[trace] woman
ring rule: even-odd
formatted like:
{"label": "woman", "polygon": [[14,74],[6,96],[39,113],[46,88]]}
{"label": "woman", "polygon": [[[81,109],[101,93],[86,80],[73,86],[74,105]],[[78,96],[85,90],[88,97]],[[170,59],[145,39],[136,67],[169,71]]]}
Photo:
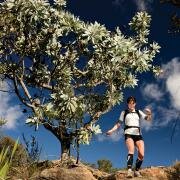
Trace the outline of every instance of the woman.
{"label": "woman", "polygon": [[[122,123],[124,123],[124,132],[126,145],[128,150],[127,163],[127,170],[128,168],[127,177],[129,178],[133,177],[133,175],[137,177],[141,177],[141,175],[139,172],[139,170],[142,164],[144,156],[144,143],[140,127],[140,119],[144,119],[150,121],[152,116],[150,115],[152,114],[150,109],[146,108],[145,111],[145,113],[140,110],[137,110],[135,109],[136,105],[136,101],[135,97],[131,96],[127,99],[127,103],[128,109],[121,112],[118,122],[115,124],[113,128],[106,132],[108,133],[105,134],[110,135],[121,126]],[[133,161],[133,157],[135,149],[135,147],[137,148],[138,152],[138,157],[136,161],[134,174],[132,170]]]}

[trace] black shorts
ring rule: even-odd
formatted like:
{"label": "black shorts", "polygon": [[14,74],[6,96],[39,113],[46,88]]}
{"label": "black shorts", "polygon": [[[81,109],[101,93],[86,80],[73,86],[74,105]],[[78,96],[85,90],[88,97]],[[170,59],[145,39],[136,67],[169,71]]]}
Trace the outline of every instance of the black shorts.
{"label": "black shorts", "polygon": [[135,135],[125,134],[125,140],[127,140],[129,138],[133,139],[134,142],[141,140],[143,140],[143,139],[142,135]]}

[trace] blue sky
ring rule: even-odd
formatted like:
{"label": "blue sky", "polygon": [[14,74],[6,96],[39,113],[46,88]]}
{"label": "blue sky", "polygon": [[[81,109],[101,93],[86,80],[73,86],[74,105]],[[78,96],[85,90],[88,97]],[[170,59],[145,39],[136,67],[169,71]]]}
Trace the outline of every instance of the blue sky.
{"label": "blue sky", "polygon": [[[150,32],[150,40],[158,42],[161,47],[160,54],[155,58],[154,63],[160,65],[164,72],[160,77],[156,78],[150,73],[143,74],[139,79],[139,83],[137,87],[133,89],[126,89],[124,92],[124,96],[125,100],[130,94],[136,96],[138,109],[143,109],[147,106],[151,108],[153,112],[153,119],[152,123],[142,122],[143,131],[143,135],[145,142],[145,158],[143,166],[171,165],[176,160],[180,160],[180,143],[179,139],[180,135],[180,122],[179,124],[180,115],[180,35],[176,35],[168,34],[169,18],[174,11],[180,11],[176,7],[169,5],[160,5],[156,0],[105,0],[85,0],[69,0],[67,7],[70,11],[81,19],[87,22],[98,22],[105,25],[108,29],[113,31],[118,25],[122,32],[128,35],[128,23],[137,11],[146,10],[152,15],[152,20]],[[0,115],[6,118],[9,121],[4,129],[4,133],[7,134],[15,139],[19,136],[21,140],[23,132],[28,140],[32,134],[37,137],[39,144],[43,147],[43,151],[41,155],[43,159],[55,159],[59,158],[60,151],[60,147],[59,143],[53,135],[41,127],[36,133],[33,128],[26,126],[24,122],[26,118],[20,109],[19,102],[17,102],[15,97],[11,94],[0,92]],[[126,161],[127,151],[122,133],[123,133],[121,128],[110,137],[108,137],[102,134],[93,138],[90,145],[81,146],[80,153],[80,160],[95,164],[99,159],[107,159],[112,161],[114,167],[121,168],[126,167]],[[117,120],[121,111],[125,108],[127,104],[123,103],[116,106],[108,113],[102,116],[99,121],[103,133],[112,127]],[[171,143],[171,138],[174,124],[177,119],[178,121]]]}

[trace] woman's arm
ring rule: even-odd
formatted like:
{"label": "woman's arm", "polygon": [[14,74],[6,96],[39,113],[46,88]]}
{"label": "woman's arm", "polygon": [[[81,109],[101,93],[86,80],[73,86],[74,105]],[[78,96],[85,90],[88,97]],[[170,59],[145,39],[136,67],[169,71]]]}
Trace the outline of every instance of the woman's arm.
{"label": "woman's arm", "polygon": [[120,123],[119,122],[115,124],[114,127],[106,132],[107,135],[110,135],[120,127]]}

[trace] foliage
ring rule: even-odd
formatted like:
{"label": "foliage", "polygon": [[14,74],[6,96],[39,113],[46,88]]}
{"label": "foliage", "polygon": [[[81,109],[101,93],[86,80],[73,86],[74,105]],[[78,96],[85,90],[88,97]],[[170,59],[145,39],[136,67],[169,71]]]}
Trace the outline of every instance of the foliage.
{"label": "foliage", "polygon": [[[158,67],[153,66],[153,60],[159,51],[159,46],[156,42],[149,43],[148,39],[151,17],[145,12],[140,12],[135,15],[130,23],[130,27],[135,33],[132,37],[123,36],[118,26],[114,32],[107,30],[105,26],[97,22],[91,23],[86,23],[65,10],[66,1],[62,0],[56,0],[51,4],[44,0],[8,0],[0,4],[0,74],[7,80],[12,82],[13,88],[18,98],[25,106],[29,108],[29,117],[25,123],[35,126],[36,131],[41,124],[58,138],[62,145],[64,141],[67,143],[75,142],[88,144],[93,134],[100,133],[100,127],[94,125],[102,114],[106,113],[115,105],[123,101],[123,89],[127,87],[136,87],[138,80],[138,75],[144,72],[151,71],[158,75],[159,71]],[[64,146],[61,146],[64,153],[65,151]],[[73,141],[76,137],[77,141]]]}
{"label": "foliage", "polygon": [[25,148],[28,155],[28,161],[31,163],[40,161],[39,160],[42,148],[39,148],[39,145],[37,141],[35,136],[31,136],[31,141],[26,139],[24,133],[23,135],[23,139],[25,143]]}
{"label": "foliage", "polygon": [[168,172],[168,179],[171,180],[180,179],[180,161],[177,161]]}
{"label": "foliage", "polygon": [[18,139],[15,143],[11,152],[12,153],[8,155],[8,152],[9,148],[7,147],[6,149],[4,146],[0,152],[0,179],[4,180],[5,179],[6,179],[8,171],[9,171],[10,166],[12,162],[12,160],[18,145]]}
{"label": "foliage", "polygon": [[[26,152],[24,148],[21,144],[20,145],[19,142],[16,146],[16,151],[14,152],[14,156],[12,160],[11,161],[12,166],[19,166],[23,164],[27,163],[27,158],[28,160]],[[13,149],[15,145],[17,142],[12,139],[12,138],[6,136],[0,139],[0,151],[3,151],[4,148],[8,148],[6,150],[7,152],[6,153],[7,157],[11,157],[11,153],[13,152]]]}
{"label": "foliage", "polygon": [[[28,143],[28,149],[21,144],[18,143],[16,146],[16,151],[12,154],[14,154],[13,159],[12,157],[11,162],[9,165],[12,167],[8,168],[8,176],[13,177],[11,176],[16,176],[16,178],[23,178],[27,179],[28,178],[35,172],[39,171],[47,166],[47,163],[40,162],[42,163],[38,163],[40,152],[40,151],[37,145],[37,141],[33,138],[32,139],[32,144],[29,144],[26,139],[26,143]],[[6,152],[5,153],[7,158],[6,158],[8,161],[8,157],[11,157],[11,153],[16,143],[12,138],[8,137],[2,137],[4,138],[0,139],[0,152],[6,150]],[[31,150],[31,152],[27,152],[30,150]]]}
{"label": "foliage", "polygon": [[119,170],[118,168],[114,168],[111,161],[110,160],[102,159],[97,161],[98,167],[99,170],[109,173],[114,173]]}
{"label": "foliage", "polygon": [[103,160],[99,160],[97,161],[98,167],[99,170],[109,173],[112,171],[112,164],[110,160],[102,159]]}
{"label": "foliage", "polygon": [[1,127],[6,124],[7,121],[3,118],[0,118],[0,127]]}
{"label": "foliage", "polygon": [[1,132],[2,127],[6,124],[7,121],[3,118],[0,118],[0,138],[2,138],[3,134],[2,130]]}
{"label": "foliage", "polygon": [[82,163],[86,166],[96,169],[97,169],[97,165],[94,163],[85,162],[81,161],[81,163]]}
{"label": "foliage", "polygon": [[[9,169],[8,176],[12,178],[23,179],[29,179],[32,175],[33,173],[37,173],[48,167],[50,167],[52,163],[48,161],[39,161],[41,150],[43,148],[39,148],[39,145],[35,137],[33,136],[31,136],[31,140],[28,140],[26,139],[24,133],[23,135],[23,139],[25,144],[25,148],[23,145],[19,144],[17,146],[16,153],[15,151],[14,157],[11,164],[11,168]],[[8,146],[10,150],[13,145],[14,141],[10,138],[9,137],[5,137],[0,143],[0,146]],[[9,150],[8,153],[9,155]]]}

